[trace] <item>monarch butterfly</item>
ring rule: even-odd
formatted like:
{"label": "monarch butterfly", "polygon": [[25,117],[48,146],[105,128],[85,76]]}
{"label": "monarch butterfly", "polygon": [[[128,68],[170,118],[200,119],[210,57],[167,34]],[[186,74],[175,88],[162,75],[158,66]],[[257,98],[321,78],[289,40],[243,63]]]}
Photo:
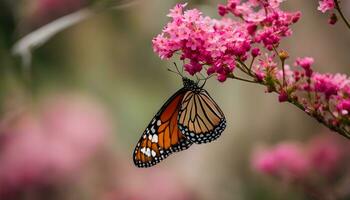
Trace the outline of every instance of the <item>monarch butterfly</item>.
{"label": "monarch butterfly", "polygon": [[226,120],[224,114],[205,89],[203,89],[204,84],[200,87],[197,83],[187,78],[183,77],[183,84],[184,86],[168,99],[151,121],[146,129],[143,133],[135,148],[133,156],[133,161],[137,167],[151,167],[167,157],[174,152],[185,150],[189,148],[194,143],[198,144],[211,142],[219,137],[226,127]]}

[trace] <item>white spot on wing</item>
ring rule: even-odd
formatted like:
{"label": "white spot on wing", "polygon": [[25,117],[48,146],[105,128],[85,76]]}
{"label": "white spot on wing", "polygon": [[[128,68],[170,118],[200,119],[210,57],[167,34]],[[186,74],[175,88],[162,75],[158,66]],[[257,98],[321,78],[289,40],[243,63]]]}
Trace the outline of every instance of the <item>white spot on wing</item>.
{"label": "white spot on wing", "polygon": [[147,147],[145,155],[146,154],[149,158],[151,155],[151,150],[152,149],[148,148]]}
{"label": "white spot on wing", "polygon": [[151,141],[155,143],[158,143],[158,136],[157,135],[153,135],[153,136]]}
{"label": "white spot on wing", "polygon": [[156,156],[156,152],[153,150],[151,151],[152,157],[155,157]]}

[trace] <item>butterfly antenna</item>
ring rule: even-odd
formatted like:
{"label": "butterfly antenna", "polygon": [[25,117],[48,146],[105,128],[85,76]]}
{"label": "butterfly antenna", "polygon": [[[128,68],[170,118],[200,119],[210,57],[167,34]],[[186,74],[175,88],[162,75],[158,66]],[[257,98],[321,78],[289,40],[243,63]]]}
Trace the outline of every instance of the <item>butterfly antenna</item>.
{"label": "butterfly antenna", "polygon": [[175,67],[179,75],[183,78],[184,78],[183,74],[183,70],[181,73],[176,63],[174,62]]}
{"label": "butterfly antenna", "polygon": [[[185,60],[181,61],[183,62],[183,66],[185,66]],[[181,72],[182,70],[182,75],[184,72],[184,68],[182,68]]]}
{"label": "butterfly antenna", "polygon": [[199,78],[197,74],[195,74],[197,81],[197,85],[199,83],[201,79]]}
{"label": "butterfly antenna", "polygon": [[203,88],[207,81],[209,79],[214,76],[214,74],[210,74],[212,75],[205,77],[207,78],[201,79],[205,81],[204,82],[202,86],[200,87]]}
{"label": "butterfly antenna", "polygon": [[168,68],[166,69],[171,72],[176,74],[177,75],[181,76],[182,78],[182,75],[177,72],[172,70]]}
{"label": "butterfly antenna", "polygon": [[202,74],[202,73],[201,71],[200,74],[202,76],[203,80],[207,78]]}

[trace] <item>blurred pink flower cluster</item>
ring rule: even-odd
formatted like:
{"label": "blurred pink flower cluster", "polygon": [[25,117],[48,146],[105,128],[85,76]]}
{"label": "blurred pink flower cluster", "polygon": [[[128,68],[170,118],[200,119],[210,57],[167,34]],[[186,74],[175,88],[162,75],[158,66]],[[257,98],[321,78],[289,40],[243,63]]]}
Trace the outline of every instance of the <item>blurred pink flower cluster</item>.
{"label": "blurred pink flower cluster", "polygon": [[333,11],[334,7],[335,9],[335,4],[334,0],[320,0],[319,3],[318,10],[324,13],[328,11]]}
{"label": "blurred pink flower cluster", "polygon": [[[252,45],[262,44],[264,49],[271,51],[274,47],[279,45],[280,41],[283,37],[290,36],[292,32],[290,26],[298,21],[301,15],[300,12],[291,13],[280,10],[279,6],[282,0],[274,1],[250,0],[249,1],[233,0],[229,0],[227,5],[219,5],[218,9],[223,18],[218,20],[203,15],[199,10],[195,9],[183,11],[186,4],[178,4],[171,10],[169,16],[173,20],[167,24],[161,33],[153,39],[153,44],[154,50],[163,60],[171,57],[176,53],[182,55],[180,59],[186,62],[184,69],[192,75],[201,71],[204,66],[208,66],[207,73],[210,74],[217,73],[219,81],[225,81],[228,75],[233,72],[237,64],[237,60],[244,61],[250,56],[250,50],[253,55],[259,54],[257,49],[252,49]],[[242,19],[240,20],[235,20],[225,17],[229,12]]]}
{"label": "blurred pink flower cluster", "polygon": [[350,164],[347,160],[349,157],[349,150],[348,145],[350,145],[348,141],[345,142],[331,135],[324,136],[314,138],[305,144],[302,144],[294,142],[284,142],[272,147],[263,149],[256,149],[253,154],[252,159],[252,166],[254,170],[265,175],[271,176],[283,181],[290,183],[299,183],[306,184],[315,182],[320,183],[324,181],[328,182],[336,178],[337,176],[342,174],[344,169],[350,169]]}
{"label": "blurred pink flower cluster", "polygon": [[318,10],[322,12],[323,13],[330,12],[330,14],[328,22],[329,24],[334,25],[338,20],[338,18],[334,11],[336,7],[336,5],[335,1],[339,1],[337,0],[320,0],[319,3]]}
{"label": "blurred pink flower cluster", "polygon": [[18,115],[9,122],[1,123],[0,142],[0,198],[15,194],[26,189],[39,187],[47,185],[57,184],[63,181],[73,181],[79,176],[79,172],[83,167],[106,143],[106,135],[110,133],[111,129],[108,117],[99,104],[94,102],[89,99],[82,97],[64,95],[62,96],[56,96],[45,101],[35,110],[31,109]]}
{"label": "blurred pink flower cluster", "polygon": [[106,193],[101,200],[157,200],[194,200],[198,199],[198,195],[192,187],[189,187],[189,185],[181,181],[178,175],[175,175],[175,172],[169,169],[164,170],[160,168],[155,168],[147,169],[147,172],[132,168],[117,177],[119,179],[123,181],[121,185],[120,183],[113,191]]}

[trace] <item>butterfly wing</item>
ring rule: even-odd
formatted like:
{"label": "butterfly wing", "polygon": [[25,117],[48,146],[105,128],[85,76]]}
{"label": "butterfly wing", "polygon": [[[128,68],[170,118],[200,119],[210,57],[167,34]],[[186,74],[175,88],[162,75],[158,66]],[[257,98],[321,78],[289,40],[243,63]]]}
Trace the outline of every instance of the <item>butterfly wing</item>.
{"label": "butterfly wing", "polygon": [[211,142],[219,137],[226,127],[226,120],[224,114],[215,102],[210,96],[206,90],[202,89],[199,92],[187,91],[184,96],[181,103],[181,107],[179,111],[178,122],[180,131],[185,135],[186,139],[187,138],[193,142],[198,144]]}
{"label": "butterfly wing", "polygon": [[138,142],[134,151],[133,158],[134,162],[137,167],[149,167],[154,165],[158,163],[162,160],[169,156],[171,153],[187,149],[191,146],[192,142],[184,137],[184,135],[179,131],[178,126],[178,122],[177,120],[181,102],[186,92],[186,89],[181,89],[173,95],[163,106],[151,121]]}

